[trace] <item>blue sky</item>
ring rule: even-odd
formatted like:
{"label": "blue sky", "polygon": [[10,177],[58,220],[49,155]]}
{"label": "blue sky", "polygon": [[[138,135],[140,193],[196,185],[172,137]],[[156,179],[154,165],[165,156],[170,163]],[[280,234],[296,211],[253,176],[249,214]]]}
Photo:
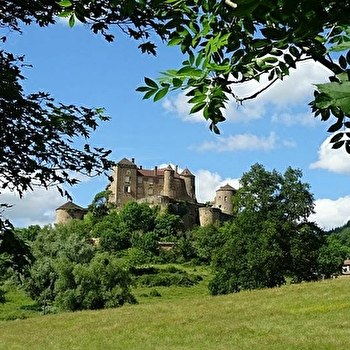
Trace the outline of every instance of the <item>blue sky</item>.
{"label": "blue sky", "polygon": [[[227,183],[237,187],[239,177],[255,163],[261,163],[269,170],[275,169],[283,173],[288,166],[303,170],[303,181],[308,182],[315,197],[316,213],[312,218],[323,228],[330,228],[342,225],[350,219],[350,158],[343,150],[331,150],[328,144],[326,131],[329,125],[314,118],[308,105],[312,98],[314,83],[326,82],[328,72],[313,62],[305,63],[282,83],[276,85],[257,99],[238,106],[232,102],[226,112],[227,121],[220,125],[221,135],[211,133],[204,119],[197,115],[189,115],[189,107],[183,94],[174,94],[156,103],[146,100],[134,90],[143,83],[144,75],[156,79],[160,72],[170,68],[178,68],[184,59],[176,48],[169,48],[159,44],[157,57],[142,54],[137,48],[137,43],[117,32],[115,43],[108,43],[101,37],[95,35],[82,25],[78,25],[71,29],[64,22],[47,28],[26,26],[22,35],[8,32],[4,49],[19,54],[25,54],[27,62],[34,66],[24,70],[26,92],[47,91],[58,101],[91,107],[104,107],[112,120],[101,125],[91,139],[91,143],[112,150],[112,159],[118,161],[124,157],[129,158],[134,157],[137,164],[147,168],[169,164],[175,164],[182,168],[188,167],[196,176],[197,199],[202,202],[214,199],[216,188]],[[3,202],[13,203],[13,208],[5,213],[17,226],[53,223],[55,216],[55,208],[67,201],[52,190],[37,189],[33,192],[28,192],[20,201],[17,195],[6,191],[1,194]],[[108,179],[101,177],[93,179],[82,178],[79,185],[69,189],[75,203],[82,206],[90,204],[95,194],[105,189]],[[249,84],[240,87],[239,93],[242,97],[260,86]]]}

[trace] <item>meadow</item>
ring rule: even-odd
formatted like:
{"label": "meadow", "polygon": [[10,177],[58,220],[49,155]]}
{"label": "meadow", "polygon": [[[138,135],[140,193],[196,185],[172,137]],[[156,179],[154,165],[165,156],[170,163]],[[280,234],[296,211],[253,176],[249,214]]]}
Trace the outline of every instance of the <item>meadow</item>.
{"label": "meadow", "polygon": [[116,350],[140,350],[189,349],[193,350],[266,349],[318,349],[350,349],[350,301],[349,294],[350,278],[341,278],[317,282],[288,285],[278,288],[249,291],[223,296],[209,296],[206,287],[206,277],[199,285],[190,288],[170,287],[156,287],[161,297],[152,297],[147,289],[136,290],[135,293],[139,301],[139,305],[126,305],[120,308],[55,314],[8,321],[0,321],[0,350],[7,350]]}

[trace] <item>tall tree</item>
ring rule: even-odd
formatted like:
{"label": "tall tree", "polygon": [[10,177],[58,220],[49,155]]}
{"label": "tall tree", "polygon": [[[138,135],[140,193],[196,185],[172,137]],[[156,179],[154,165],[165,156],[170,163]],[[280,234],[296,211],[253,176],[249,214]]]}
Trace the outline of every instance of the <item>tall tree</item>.
{"label": "tall tree", "polygon": [[241,179],[241,187],[235,195],[234,202],[237,213],[234,222],[223,227],[222,233],[227,239],[226,243],[216,253],[214,257],[215,276],[210,285],[210,289],[213,294],[217,294],[264,287],[274,287],[285,283],[285,277],[290,276],[296,282],[318,278],[319,269],[318,262],[319,252],[324,243],[323,233],[314,223],[308,222],[308,217],[313,211],[313,197],[310,191],[309,185],[301,181],[301,170],[288,168],[283,175],[275,171],[267,171],[261,164],[254,164],[250,171],[244,174]]}

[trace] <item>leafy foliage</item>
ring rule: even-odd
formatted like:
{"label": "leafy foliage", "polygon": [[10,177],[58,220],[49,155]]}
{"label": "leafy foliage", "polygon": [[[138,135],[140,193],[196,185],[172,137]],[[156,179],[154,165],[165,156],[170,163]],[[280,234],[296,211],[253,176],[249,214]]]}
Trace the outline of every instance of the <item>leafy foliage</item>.
{"label": "leafy foliage", "polygon": [[210,292],[214,294],[221,294],[265,287],[275,287],[284,284],[286,276],[290,276],[294,282],[307,281],[319,278],[321,274],[318,258],[321,248],[324,244],[324,234],[314,223],[308,222],[308,216],[313,212],[313,197],[309,190],[309,185],[301,182],[301,171],[288,168],[283,175],[274,170],[270,172],[266,170],[259,164],[254,164],[250,171],[244,174],[241,179],[241,187],[235,195],[235,205],[237,209],[237,215],[233,223],[226,224],[220,230],[227,240],[216,252],[213,259],[213,263],[216,273],[209,286]]}
{"label": "leafy foliage", "polygon": [[29,270],[30,274],[25,280],[24,286],[29,295],[35,300],[46,307],[46,305],[57,307],[64,310],[73,310],[92,309],[121,306],[126,302],[133,303],[137,302],[129,290],[132,280],[127,268],[114,256],[106,252],[100,252],[87,238],[86,225],[78,225],[79,220],[65,225],[60,225],[55,228],[48,227],[40,232],[32,246],[33,252],[36,260]]}
{"label": "leafy foliage", "polygon": [[0,282],[3,278],[8,277],[7,273],[9,269],[14,271],[20,281],[21,277],[27,274],[27,271],[30,265],[33,261],[33,256],[29,246],[14,230],[12,226],[8,221],[4,221],[0,220]]}
{"label": "leafy foliage", "polygon": [[[181,89],[187,91],[192,113],[201,112],[210,123],[210,129],[219,134],[218,123],[225,121],[224,110],[230,98],[240,104],[247,100],[256,98],[259,94],[271,87],[277,80],[281,80],[302,61],[311,60],[318,62],[330,70],[330,83],[316,85],[315,98],[311,103],[315,116],[321,116],[321,120],[327,120],[331,115],[337,120],[329,130],[336,137],[331,142],[334,148],[344,147],[350,153],[348,135],[340,129],[347,127],[350,110],[348,87],[349,83],[350,40],[349,19],[347,14],[350,8],[349,1],[317,0],[304,1],[278,0],[256,2],[251,0],[220,1],[204,0],[177,0],[107,1],[63,0],[54,4],[47,1],[37,4],[9,1],[1,8],[4,14],[0,17],[3,26],[7,26],[14,30],[19,30],[18,20],[28,24],[35,22],[42,26],[54,23],[54,15],[67,18],[72,28],[77,20],[88,25],[93,32],[102,34],[107,41],[113,41],[115,36],[114,26],[138,42],[141,51],[156,55],[156,42],[159,38],[170,46],[177,46],[186,58],[179,69],[170,69],[163,73],[157,81],[145,77],[145,85],[136,89],[144,94],[144,98],[151,98],[158,101],[172,91]],[[264,82],[262,88],[245,96],[239,96],[235,91],[236,85],[252,80]]]}
{"label": "leafy foliage", "polygon": [[87,143],[80,149],[74,147],[73,142],[78,138],[88,139],[91,132],[97,128],[97,120],[109,120],[103,114],[103,109],[90,109],[83,107],[79,108],[72,105],[57,104],[47,93],[39,92],[25,96],[20,82],[23,78],[20,67],[23,63],[23,57],[15,58],[12,54],[0,51],[1,88],[0,99],[0,127],[2,131],[2,137],[0,141],[1,152],[0,157],[1,174],[0,183],[1,187],[16,191],[21,195],[28,189],[32,190],[34,186],[39,185],[46,188],[53,185],[57,186],[62,195],[63,191],[59,185],[64,184],[74,185],[79,181],[73,173],[80,173],[91,176],[96,175],[108,170],[111,164],[107,158],[110,152],[100,148],[91,149]]}

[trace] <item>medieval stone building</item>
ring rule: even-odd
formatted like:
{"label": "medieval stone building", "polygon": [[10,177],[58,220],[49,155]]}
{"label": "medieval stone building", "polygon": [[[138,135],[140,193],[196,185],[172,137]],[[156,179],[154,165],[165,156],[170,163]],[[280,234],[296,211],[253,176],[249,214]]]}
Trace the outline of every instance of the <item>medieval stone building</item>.
{"label": "medieval stone building", "polygon": [[[205,226],[216,221],[226,221],[232,219],[233,208],[232,197],[236,191],[233,187],[228,184],[217,189],[214,201],[209,204],[198,203],[196,199],[195,190],[195,177],[187,168],[179,174],[177,165],[174,170],[170,165],[164,168],[159,168],[156,166],[152,169],[145,169],[141,166],[136,166],[134,158],[130,160],[123,158],[112,168],[112,180],[106,189],[110,191],[109,201],[115,205],[117,209],[123,207],[127,202],[134,201],[141,203],[146,203],[152,206],[159,206],[161,211],[171,207],[173,213],[181,215],[186,229],[190,229],[195,225]],[[57,209],[56,223],[63,222],[73,218],[82,218],[85,213],[84,209],[72,203],[67,203]],[[64,213],[66,209],[68,213]]]}
{"label": "medieval stone building", "polygon": [[85,214],[87,213],[87,209],[81,207],[71,202],[66,202],[66,203],[62,205],[56,209],[56,223],[66,223],[71,220],[74,219],[83,219]]}
{"label": "medieval stone building", "polygon": [[168,167],[159,169],[156,165],[153,169],[144,169],[140,166],[135,165],[134,157],[130,160],[124,158],[116,164],[112,171],[112,176],[113,180],[106,189],[111,191],[110,202],[115,204],[117,208],[132,200],[140,202],[145,202],[151,205],[162,205],[174,200],[186,201],[192,203],[196,203],[195,190],[195,177],[187,168],[179,174],[176,166],[174,170],[170,165]]}

